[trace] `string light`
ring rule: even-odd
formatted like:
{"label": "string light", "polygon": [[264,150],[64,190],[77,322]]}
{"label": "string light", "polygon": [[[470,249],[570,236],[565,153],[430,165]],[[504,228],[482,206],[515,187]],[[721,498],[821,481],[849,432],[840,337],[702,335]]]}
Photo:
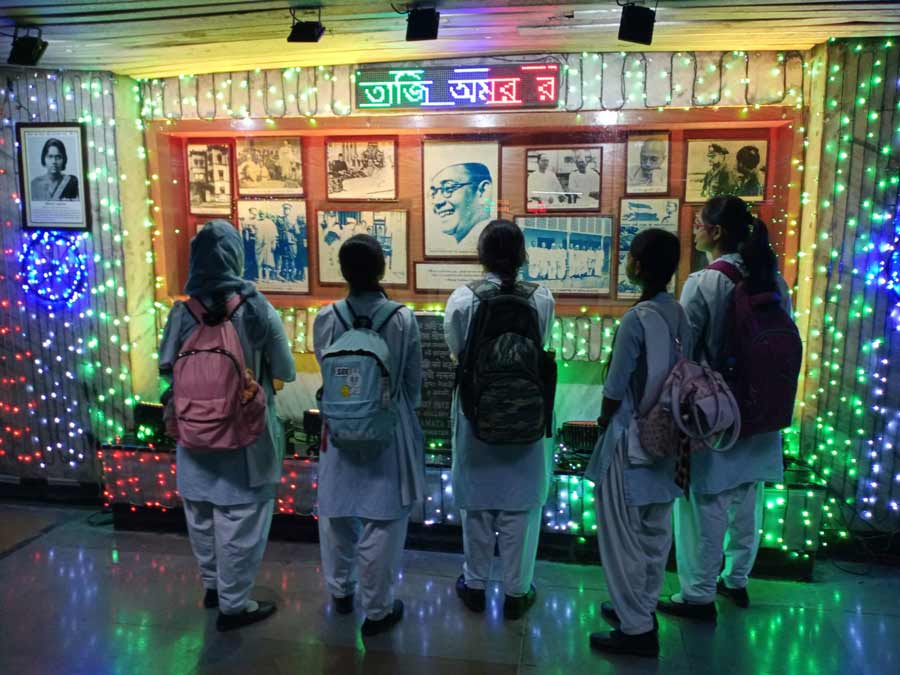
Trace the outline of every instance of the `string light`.
{"label": "string light", "polygon": [[74,234],[57,231],[36,231],[25,236],[18,259],[22,267],[21,283],[23,291],[33,295],[48,309],[52,310],[64,307],[71,307],[85,294],[87,287],[87,258],[82,244],[85,234]]}

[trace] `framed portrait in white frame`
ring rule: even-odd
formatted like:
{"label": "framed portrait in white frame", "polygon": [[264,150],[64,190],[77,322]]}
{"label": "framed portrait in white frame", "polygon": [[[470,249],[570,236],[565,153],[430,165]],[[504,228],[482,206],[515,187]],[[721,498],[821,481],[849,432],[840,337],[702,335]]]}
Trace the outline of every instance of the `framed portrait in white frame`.
{"label": "framed portrait in white frame", "polygon": [[481,232],[490,221],[497,218],[500,183],[499,160],[499,143],[495,141],[460,141],[426,140],[423,145],[423,176],[424,244],[426,257],[477,257],[477,240]]}
{"label": "framed portrait in white frame", "polygon": [[626,194],[667,194],[669,190],[670,144],[670,136],[668,132],[652,132],[650,133],[629,133],[627,137],[626,181]]}
{"label": "framed portrait in white frame", "polygon": [[90,229],[90,192],[86,178],[87,159],[84,126],[76,123],[21,123],[16,125],[22,201],[24,206],[24,227],[30,229],[84,230]]}

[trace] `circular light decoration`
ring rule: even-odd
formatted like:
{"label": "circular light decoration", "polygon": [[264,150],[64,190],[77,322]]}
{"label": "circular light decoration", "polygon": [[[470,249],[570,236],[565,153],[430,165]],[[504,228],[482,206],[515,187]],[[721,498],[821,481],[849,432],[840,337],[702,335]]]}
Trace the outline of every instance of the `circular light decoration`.
{"label": "circular light decoration", "polygon": [[39,299],[47,308],[52,310],[71,306],[84,295],[87,289],[87,258],[83,248],[82,241],[86,235],[82,234],[73,234],[50,230],[30,232],[26,234],[18,258],[22,268],[20,279],[23,290]]}

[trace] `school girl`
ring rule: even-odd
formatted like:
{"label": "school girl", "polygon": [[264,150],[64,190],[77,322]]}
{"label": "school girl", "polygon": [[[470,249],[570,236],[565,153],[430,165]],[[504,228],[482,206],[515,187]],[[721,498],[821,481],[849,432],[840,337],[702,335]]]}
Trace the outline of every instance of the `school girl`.
{"label": "school girl", "polygon": [[621,317],[604,382],[602,408],[598,423],[601,435],[584,475],[595,483],[599,550],[612,601],[602,603],[601,614],[616,630],[590,635],[590,646],[600,651],[655,657],[659,654],[658,630],[654,611],[663,585],[665,566],[671,544],[671,504],[682,492],[675,482],[675,457],[650,462],[631,426],[646,390],[658,390],[679,357],[679,349],[690,349],[690,330],[682,308],[666,289],[679,263],[679,242],[676,236],[659,228],[639,232],[632,242],[626,264],[628,279],[642,289],[639,302]]}
{"label": "school girl", "polygon": [[[675,508],[675,536],[680,592],[659,604],[659,611],[701,620],[716,621],[715,598],[717,591],[743,608],[749,605],[747,581],[758,551],[763,502],[763,481],[782,481],[783,467],[780,432],[774,431],[743,438],[727,453],[705,450],[692,454],[690,466],[690,499],[678,499]],[[779,291],[782,309],[791,317],[791,304],[787,286],[777,271],[775,254],[770,247],[767,228],[762,221],[752,216],[746,203],[736,196],[714,197],[706,203],[694,228],[695,247],[711,261],[725,261],[739,268],[752,292]],[[723,272],[708,268],[689,275],[682,292],[681,301],[689,319],[694,340],[694,359],[715,368],[720,367],[727,340],[726,331],[735,285]]]}
{"label": "school girl", "polygon": [[[452,490],[461,514],[465,557],[463,571],[456,583],[457,594],[470,610],[481,613],[485,607],[485,588],[489,579],[496,541],[502,565],[505,619],[519,619],[535,602],[536,590],[532,582],[541,523],[542,507],[547,498],[552,470],[552,447],[545,439],[521,446],[488,444],[476,438],[469,421],[463,413],[457,390],[452,404],[453,440]],[[497,286],[514,284],[526,259],[523,234],[516,224],[504,219],[490,222],[479,238],[478,249],[479,259],[486,273],[485,280]],[[479,304],[478,298],[467,285],[453,291],[446,305],[444,329],[450,352],[456,360],[462,359],[472,322]],[[540,333],[545,343],[550,337],[554,314],[554,300],[548,289],[538,286],[528,301],[536,310]]]}
{"label": "school girl", "polygon": [[[354,611],[354,595],[359,586],[361,607],[366,617],[362,627],[363,636],[374,635],[389,629],[402,619],[404,607],[400,599],[394,599],[393,588],[400,566],[412,504],[424,496],[424,439],[415,411],[421,396],[421,345],[417,321],[409,308],[401,307],[387,321],[379,332],[389,349],[397,419],[392,442],[380,451],[358,452],[335,447],[330,437],[326,436],[319,462],[318,490],[319,530],[323,573],[337,613],[348,614]],[[340,270],[349,287],[347,302],[355,315],[372,318],[387,299],[380,282],[385,272],[383,249],[376,239],[366,234],[357,234],[346,240],[339,250]],[[314,325],[314,345],[316,357],[321,366],[323,351],[347,330],[332,304],[320,311]]]}
{"label": "school girl", "polygon": [[[267,618],[276,610],[274,603],[255,601],[249,598],[264,553],[273,513],[276,486],[281,479],[285,444],[282,426],[276,415],[273,380],[292,381],[296,376],[293,356],[279,315],[253,284],[243,279],[244,249],[241,236],[231,223],[219,219],[205,224],[191,242],[189,275],[184,293],[199,300],[208,312],[205,317],[226,320],[227,307],[237,293],[243,299],[230,318],[240,339],[247,367],[252,371],[253,379],[247,383],[253,393],[257,385],[263,389],[267,400],[265,428],[257,441],[246,448],[224,451],[208,451],[176,447],[177,487],[183,501],[189,536],[206,592],[203,606],[218,609],[217,629],[230,630]],[[184,303],[178,301],[170,312],[159,351],[160,376],[171,382],[173,367],[183,344],[198,325],[196,318]]]}

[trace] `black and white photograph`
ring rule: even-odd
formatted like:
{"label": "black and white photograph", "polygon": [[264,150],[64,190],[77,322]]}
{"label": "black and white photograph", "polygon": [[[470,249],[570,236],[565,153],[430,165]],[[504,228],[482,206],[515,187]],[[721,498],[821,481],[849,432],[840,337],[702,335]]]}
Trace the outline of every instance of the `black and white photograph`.
{"label": "black and white photograph", "polygon": [[19,147],[19,161],[21,188],[25,209],[24,225],[28,228],[42,228],[84,230],[90,227],[88,198],[89,192],[85,179],[84,128],[78,124],[65,124],[24,123],[16,125]]}
{"label": "black and white photograph", "polygon": [[714,197],[724,195],[736,195],[749,202],[762,201],[765,197],[768,143],[764,140],[690,140],[687,146],[687,172],[685,202],[702,202]]}
{"label": "black and white photograph", "polygon": [[531,216],[517,218],[516,222],[523,231],[528,259],[523,271],[523,280],[540,283],[556,293],[581,294],[608,293],[610,289],[610,267],[613,220],[612,216]]}
{"label": "black and white photograph", "polygon": [[325,284],[343,284],[338,255],[341,245],[352,236],[358,234],[368,234],[374,237],[381,245],[385,258],[385,274],[382,282],[387,285],[407,285],[407,220],[405,211],[379,211],[331,210],[317,213],[319,282]]}
{"label": "black and white photograph", "polygon": [[255,283],[261,291],[291,293],[306,293],[309,289],[309,277],[308,231],[306,216],[306,202],[298,200],[267,199],[263,200],[242,200],[237,203],[239,224],[244,247],[244,278]]}
{"label": "black and white photograph", "polygon": [[187,160],[190,214],[199,214],[231,215],[232,190],[231,185],[231,146],[225,143],[196,144],[191,143],[187,145]]}
{"label": "black and white photograph", "polygon": [[664,194],[668,192],[669,186],[669,157],[670,150],[668,133],[652,133],[648,134],[629,134],[627,138],[627,157],[626,192],[630,194]]}
{"label": "black and white photograph", "polygon": [[490,221],[497,218],[500,185],[499,176],[499,143],[493,142],[425,141],[423,165],[424,191],[424,239],[426,256],[449,257],[473,257],[477,255],[477,243],[481,232]]}
{"label": "black and white photograph", "polygon": [[396,200],[396,139],[369,139],[348,138],[344,139],[328,139],[326,143],[328,195],[329,200],[367,201],[388,200]]}
{"label": "black and white photograph", "polygon": [[555,211],[598,210],[600,202],[602,149],[598,146],[557,149],[528,149],[526,155],[526,211],[532,213]]}
{"label": "black and white photograph", "polygon": [[283,195],[303,197],[302,159],[301,142],[299,138],[268,137],[270,138],[241,138],[236,140],[236,160],[239,195],[244,196]]}
{"label": "black and white photograph", "polygon": [[654,228],[665,229],[678,236],[679,210],[679,200],[664,198],[623,198],[621,202],[620,209],[617,296],[620,300],[640,297],[640,287],[629,281],[626,272],[626,262],[631,243],[637,234],[645,229]]}

